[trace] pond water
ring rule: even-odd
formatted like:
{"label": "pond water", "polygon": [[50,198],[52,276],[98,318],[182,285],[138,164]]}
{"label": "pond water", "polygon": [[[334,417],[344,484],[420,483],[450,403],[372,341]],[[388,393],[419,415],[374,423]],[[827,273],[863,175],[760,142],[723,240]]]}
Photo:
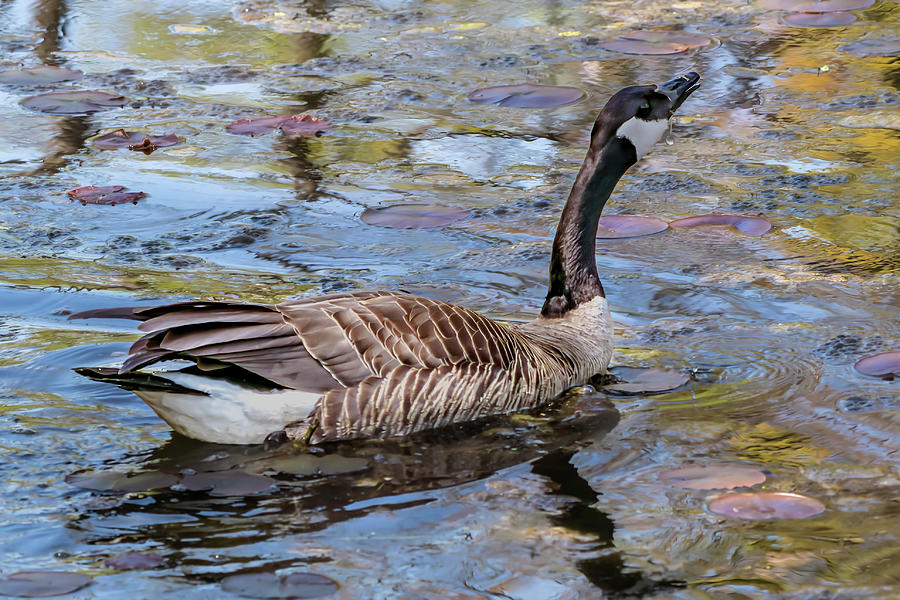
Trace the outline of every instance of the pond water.
{"label": "pond water", "polygon": [[[563,599],[608,597],[685,598],[899,598],[900,384],[856,373],[852,365],[863,356],[900,348],[900,121],[900,59],[896,53],[900,7],[879,0],[844,27],[788,27],[781,12],[737,0],[662,2],[319,0],[307,2],[11,0],[0,4],[0,70],[49,65],[84,71],[82,79],[42,85],[0,83],[0,570],[76,571],[94,578],[72,598],[237,598],[220,581],[233,574],[312,572],[338,582],[333,598]],[[657,82],[690,68],[704,74],[703,84],[679,112],[671,146],[661,143],[623,178],[606,211],[673,219],[716,211],[764,216],[774,229],[757,237],[722,228],[674,229],[652,236],[598,242],[598,264],[618,327],[614,365],[676,368],[692,374],[688,386],[659,395],[615,396],[585,386],[544,410],[408,440],[331,445],[312,457],[195,442],[175,435],[132,393],[77,376],[71,368],[114,362],[136,336],[129,324],[66,322],[66,314],[90,308],[209,297],[268,301],[357,288],[398,288],[465,305],[499,319],[525,320],[541,309],[555,221],[586,148],[591,123],[609,94],[626,85]],[[688,465],[737,465],[763,470],[768,479],[750,490],[804,494],[825,504],[820,517],[753,521],[718,516],[708,506],[721,491],[681,489],[659,474]],[[277,487],[252,495],[218,495],[183,487],[109,495],[74,487],[65,478],[83,470],[183,472],[236,470],[272,476]],[[523,109],[472,103],[466,96],[476,88],[525,82],[578,87],[586,99],[557,109]],[[362,223],[362,210],[398,203],[441,204],[469,210],[470,216],[442,228],[387,230]],[[684,30],[709,36],[711,44],[670,55],[630,55],[604,50],[601,43],[635,28]],[[19,101],[42,92],[81,89],[122,93],[129,104],[90,115],[60,116],[29,111]],[[229,135],[224,126],[238,119],[308,112],[333,124],[319,137]],[[145,153],[95,148],[89,138],[120,128],[181,136],[182,144]],[[135,205],[81,205],[65,192],[84,185],[120,185],[149,194]],[[155,568],[127,571],[104,564],[131,551],[161,557]]]}

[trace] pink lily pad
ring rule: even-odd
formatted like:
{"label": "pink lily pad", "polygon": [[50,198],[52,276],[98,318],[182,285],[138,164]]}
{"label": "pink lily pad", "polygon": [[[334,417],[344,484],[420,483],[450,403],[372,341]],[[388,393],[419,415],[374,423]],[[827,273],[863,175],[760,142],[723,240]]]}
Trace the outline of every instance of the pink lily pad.
{"label": "pink lily pad", "polygon": [[83,72],[81,71],[51,66],[39,66],[37,67],[18,69],[12,69],[0,71],[0,83],[27,85],[36,85],[66,81],[77,80],[83,77]]}
{"label": "pink lily pad", "polygon": [[173,475],[157,471],[151,471],[132,473],[124,473],[116,471],[89,471],[70,474],[64,480],[71,485],[85,489],[104,492],[142,492],[156,489],[167,488],[178,482],[178,478]]}
{"label": "pink lily pad", "polygon": [[710,214],[688,217],[676,220],[669,223],[669,227],[723,226],[730,226],[747,235],[757,236],[768,232],[771,228],[771,223],[764,219],[759,217],[735,214],[713,213]]}
{"label": "pink lily pad", "polygon": [[585,98],[586,94],[582,91],[574,87],[540,85],[528,83],[523,84],[498,86],[483,88],[471,92],[468,96],[469,101],[480,104],[494,104],[500,106],[518,108],[545,108],[563,106],[573,104]]}
{"label": "pink lily pad", "polygon": [[866,39],[843,46],[841,50],[855,54],[865,56],[886,56],[900,54],[900,39]]}
{"label": "pink lily pad", "polygon": [[228,576],[221,581],[222,589],[230,593],[252,598],[267,599],[286,599],[315,598],[333,594],[338,588],[337,582],[325,576],[313,573],[303,572],[298,572],[279,576],[271,573],[252,573]]}
{"label": "pink lily pad", "polygon": [[669,391],[685,385],[691,378],[687,375],[674,369],[658,368],[640,370],[636,375],[629,377],[627,382],[603,386],[604,391],[627,395],[642,394],[651,394]]}
{"label": "pink lily pad", "polygon": [[639,30],[622,34],[616,39],[603,42],[599,46],[607,50],[624,54],[647,55],[664,55],[681,53],[693,48],[702,47],[712,43],[711,39],[702,35],[679,31],[666,31]]}
{"label": "pink lily pad", "polygon": [[161,556],[154,554],[150,554],[132,551],[113,557],[111,557],[104,561],[104,565],[110,567],[121,570],[152,569],[162,564],[164,560]]}
{"label": "pink lily pad", "polygon": [[890,380],[894,377],[900,377],[900,351],[889,351],[863,358],[855,363],[854,368],[862,374],[871,376],[884,378]]}
{"label": "pink lily pad", "polygon": [[101,91],[56,91],[29,97],[22,100],[20,104],[32,110],[49,114],[64,115],[78,115],[89,114],[110,108],[123,106],[128,103],[128,99],[122,95]]}
{"label": "pink lily pad", "polygon": [[858,17],[848,12],[837,12],[815,13],[804,12],[802,13],[794,13],[783,15],[783,21],[787,24],[796,27],[838,27],[847,25],[854,22]]}
{"label": "pink lily pad", "polygon": [[207,472],[185,475],[180,483],[180,487],[192,491],[208,491],[211,496],[243,496],[257,494],[272,489],[277,483],[269,477],[238,471],[229,470],[227,471]]}
{"label": "pink lily pad", "polygon": [[611,215],[600,217],[598,225],[597,237],[603,239],[617,239],[644,236],[658,233],[667,229],[668,225],[665,221],[652,217],[633,215]]}
{"label": "pink lily pad", "polygon": [[414,204],[398,204],[376,208],[367,208],[360,216],[361,220],[367,224],[386,228],[407,229],[419,229],[443,226],[460,220],[469,216],[470,212],[462,208],[440,205]]}
{"label": "pink lily pad", "polygon": [[136,204],[141,199],[148,195],[143,192],[127,192],[125,187],[120,185],[106,186],[97,186],[89,185],[67,191],[68,197],[86,204],[116,205],[130,202]]}
{"label": "pink lily pad", "polygon": [[778,492],[754,493],[730,494],[720,496],[710,501],[708,505],[711,512],[719,515],[750,520],[806,518],[817,516],[824,512],[825,506],[817,500],[799,494]]}
{"label": "pink lily pad", "polygon": [[145,154],[149,154],[159,147],[166,147],[178,144],[180,140],[177,135],[173,133],[161,136],[150,136],[141,132],[130,132],[123,129],[118,129],[112,132],[93,139],[92,143],[96,146],[102,149],[114,149],[127,148],[131,150],[144,152]]}
{"label": "pink lily pad", "polygon": [[92,578],[78,573],[46,571],[21,571],[0,577],[0,595],[31,598],[58,596],[72,593],[92,583]]}
{"label": "pink lily pad", "polygon": [[822,13],[829,12],[839,12],[861,10],[869,8],[874,4],[874,0],[824,0],[820,1],[808,1],[797,4],[791,11],[792,12]]}
{"label": "pink lily pad", "polygon": [[319,134],[331,128],[331,123],[308,114],[303,115],[266,117],[248,120],[239,120],[226,126],[226,131],[233,134],[254,136],[266,133],[280,128],[285,135],[311,136]]}
{"label": "pink lily pad", "polygon": [[739,466],[689,466],[664,472],[659,475],[660,479],[680,488],[698,490],[731,489],[738,487],[750,487],[765,482],[767,476],[760,470]]}

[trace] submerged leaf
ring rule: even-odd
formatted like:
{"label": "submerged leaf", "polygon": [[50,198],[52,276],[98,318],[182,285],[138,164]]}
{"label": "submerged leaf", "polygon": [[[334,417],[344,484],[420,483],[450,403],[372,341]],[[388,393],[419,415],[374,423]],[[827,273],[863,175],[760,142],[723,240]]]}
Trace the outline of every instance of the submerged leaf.
{"label": "submerged leaf", "polygon": [[67,191],[67,194],[73,199],[78,200],[85,204],[117,205],[130,202],[136,204],[141,199],[148,195],[143,192],[125,192],[126,188],[120,185],[106,186],[97,186],[89,185]]}
{"label": "submerged leaf", "polygon": [[575,103],[586,97],[585,93],[574,87],[540,85],[528,83],[498,86],[477,89],[468,95],[470,101],[480,104],[493,104],[504,107],[525,108],[545,108],[563,106]]}
{"label": "submerged leaf", "polygon": [[900,39],[891,39],[884,38],[880,39],[866,39],[843,46],[841,50],[855,54],[865,56],[886,56],[900,54]]}
{"label": "submerged leaf", "polygon": [[687,375],[674,369],[658,368],[651,368],[640,371],[626,382],[608,385],[603,387],[604,391],[628,395],[660,393],[672,390],[685,385],[691,378]]}
{"label": "submerged leaf", "polygon": [[332,126],[330,122],[307,114],[296,116],[290,116],[280,124],[280,128],[283,134],[290,136],[310,136],[319,135],[323,132],[330,130]]}
{"label": "submerged leaf", "polygon": [[677,487],[696,490],[731,489],[738,487],[748,487],[765,482],[766,476],[762,471],[746,467],[721,465],[703,466],[698,465],[680,468],[664,472],[659,475],[659,479],[670,482]]}
{"label": "submerged leaf", "polygon": [[443,226],[460,220],[469,216],[470,212],[462,208],[440,205],[412,204],[399,204],[376,208],[367,208],[360,216],[361,220],[368,224],[387,228],[410,229],[418,229]]}
{"label": "submerged leaf", "polygon": [[663,220],[652,217],[633,215],[611,215],[599,217],[597,237],[603,239],[618,239],[650,235],[664,231],[668,228],[668,224]]}
{"label": "submerged leaf", "polygon": [[271,573],[253,573],[227,576],[221,582],[221,588],[227,592],[251,598],[266,599],[296,599],[315,598],[333,594],[338,588],[338,583],[327,577],[313,573],[299,572],[279,576]]}
{"label": "submerged leaf", "polygon": [[779,492],[753,493],[729,494],[718,497],[709,502],[708,507],[713,513],[728,517],[733,517],[750,520],[805,518],[816,516],[824,512],[825,508],[823,504],[817,500],[799,494]]}
{"label": "submerged leaf", "polygon": [[761,8],[773,10],[780,10],[790,12],[797,12],[820,13],[842,11],[849,11],[865,9],[870,7],[874,4],[874,0],[825,0],[821,1],[799,0],[757,0],[756,5]]}
{"label": "submerged leaf", "polygon": [[705,36],[686,32],[661,30],[663,31],[639,30],[618,35],[618,39],[605,41],[599,46],[607,50],[625,54],[648,55],[663,55],[680,53],[693,48],[701,47],[711,44],[712,40]]}
{"label": "submerged leaf", "polygon": [[92,578],[78,573],[46,571],[21,571],[0,577],[0,595],[32,598],[57,596],[72,593],[86,586],[92,582]]}
{"label": "submerged leaf", "polygon": [[121,570],[151,569],[160,565],[165,561],[162,557],[154,554],[150,554],[133,551],[113,557],[111,557],[104,561],[104,565]]}
{"label": "submerged leaf", "polygon": [[252,474],[240,471],[228,470],[227,471],[207,472],[185,475],[182,479],[180,486],[187,490],[194,491],[208,491],[211,496],[241,496],[257,494],[272,489],[277,484],[274,480],[266,476]]}
{"label": "submerged leaf", "polygon": [[895,377],[900,377],[900,351],[889,351],[863,358],[855,363],[854,368],[862,374],[877,377],[888,379]]}
{"label": "submerged leaf", "polygon": [[331,123],[327,121],[305,113],[301,115],[266,117],[248,120],[239,120],[226,126],[225,130],[232,134],[253,136],[266,133],[280,128],[285,135],[298,136],[308,136],[317,135],[331,128]]}
{"label": "submerged leaf", "polygon": [[854,22],[858,17],[848,12],[837,12],[815,13],[804,12],[784,15],[783,19],[786,24],[796,27],[838,27],[847,25]]}
{"label": "submerged leaf", "polygon": [[140,151],[148,154],[160,147],[166,147],[178,144],[180,140],[177,135],[173,133],[161,136],[149,136],[143,132],[126,131],[120,128],[112,132],[93,139],[92,143],[96,146],[102,149],[114,149],[127,148],[131,150]]}
{"label": "submerged leaf", "polygon": [[78,115],[89,114],[110,108],[123,106],[128,103],[128,99],[120,95],[102,91],[57,91],[24,98],[20,103],[29,109],[50,114],[65,115]]}
{"label": "submerged leaf", "polygon": [[771,224],[766,220],[759,217],[734,214],[711,213],[711,214],[682,218],[669,223],[669,227],[676,227],[719,226],[723,225],[733,227],[743,234],[756,236],[761,235],[767,232],[771,229]]}
{"label": "submerged leaf", "polygon": [[106,492],[141,492],[170,487],[178,481],[177,476],[157,471],[150,471],[131,473],[126,473],[115,471],[85,471],[68,475],[65,479],[68,484],[85,489]]}
{"label": "submerged leaf", "polygon": [[39,66],[37,67],[18,69],[12,69],[0,71],[0,83],[16,84],[23,85],[35,85],[60,82],[65,81],[77,80],[83,77],[83,72],[81,71],[51,66]]}

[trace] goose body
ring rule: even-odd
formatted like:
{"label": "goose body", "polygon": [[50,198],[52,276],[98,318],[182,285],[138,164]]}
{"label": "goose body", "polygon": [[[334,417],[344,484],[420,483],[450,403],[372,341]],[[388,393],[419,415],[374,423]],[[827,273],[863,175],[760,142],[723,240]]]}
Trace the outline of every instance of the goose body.
{"label": "goose body", "polygon": [[[399,292],[365,291],[333,294],[271,305],[224,302],[184,302],[165,306],[93,310],[70,317],[134,318],[145,335],[132,345],[127,359],[119,369],[83,368],[78,372],[132,389],[180,434],[210,442],[247,444],[286,438],[316,443],[355,438],[395,436],[538,406],[607,368],[613,349],[612,323],[594,259],[597,219],[617,180],[664,132],[673,113],[698,85],[699,75],[690,72],[658,86],[632,86],[612,96],[595,123],[590,148],[562,214],[553,247],[548,294],[540,316],[525,324],[502,324],[463,307]],[[185,359],[196,365],[182,371],[148,371],[143,368],[169,359]],[[248,377],[237,383],[228,378],[236,372]],[[258,383],[267,383],[270,389],[261,392]]]}

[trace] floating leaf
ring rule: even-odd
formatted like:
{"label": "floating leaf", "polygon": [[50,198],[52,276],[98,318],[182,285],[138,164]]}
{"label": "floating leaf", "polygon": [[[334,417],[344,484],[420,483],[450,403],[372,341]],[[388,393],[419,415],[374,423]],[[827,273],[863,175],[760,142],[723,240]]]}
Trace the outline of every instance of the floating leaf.
{"label": "floating leaf", "polygon": [[79,79],[83,77],[83,72],[81,71],[51,66],[40,66],[36,67],[0,71],[0,82],[9,84],[32,85],[46,84]]}
{"label": "floating leaf", "polygon": [[85,489],[107,492],[140,492],[169,487],[178,482],[178,478],[173,475],[157,471],[150,471],[131,473],[124,473],[116,471],[87,471],[68,475],[64,480],[71,485]]}
{"label": "floating leaf", "polygon": [[73,199],[81,201],[84,204],[116,205],[130,202],[136,204],[140,199],[145,198],[147,194],[143,192],[126,192],[126,187],[117,185],[109,186],[96,186],[90,185],[67,191],[67,194]]}
{"label": "floating leaf", "polygon": [[518,108],[545,108],[569,105],[577,102],[586,97],[585,93],[574,87],[540,85],[528,83],[522,84],[498,86],[483,88],[471,92],[467,97],[471,101],[480,104],[494,104],[500,106]]}
{"label": "floating leaf", "polygon": [[256,136],[280,128],[287,135],[303,135],[307,136],[316,135],[331,128],[331,123],[308,114],[303,115],[266,117],[248,120],[239,120],[226,126],[225,130],[232,134]]}
{"label": "floating leaf", "polygon": [[711,44],[711,39],[702,35],[678,31],[658,31],[640,30],[618,35],[618,39],[605,41],[599,46],[607,50],[625,54],[648,55],[663,55],[680,53],[693,48],[701,47]]}
{"label": "floating leaf", "polygon": [[208,491],[211,496],[242,496],[258,494],[274,487],[277,483],[272,479],[265,476],[252,474],[240,471],[228,470],[227,471],[207,472],[185,475],[182,479],[180,486],[187,490],[194,491]]}
{"label": "floating leaf", "polygon": [[748,487],[765,482],[767,476],[760,470],[739,466],[717,466],[690,466],[664,472],[659,475],[660,480],[671,482],[675,487],[697,490],[730,489],[738,487]]}
{"label": "floating leaf", "polygon": [[271,573],[255,573],[227,576],[221,582],[221,588],[227,592],[252,598],[267,599],[295,599],[315,598],[333,594],[338,588],[338,584],[333,580],[327,577],[313,573],[299,572],[279,576]]}
{"label": "floating leaf", "polygon": [[880,39],[866,39],[843,46],[841,50],[855,54],[865,56],[884,56],[900,54],[900,39],[889,39],[884,38]]}
{"label": "floating leaf", "polygon": [[21,571],[0,578],[0,595],[32,598],[57,596],[72,593],[86,586],[92,582],[92,578],[78,573],[46,571]]}
{"label": "floating leaf", "polygon": [[361,220],[368,224],[386,228],[409,229],[418,229],[443,226],[460,220],[469,216],[470,212],[462,208],[440,205],[412,204],[399,204],[377,208],[367,208],[360,216]]}
{"label": "floating leaf", "polygon": [[114,149],[127,148],[131,150],[140,151],[149,154],[156,149],[160,147],[166,147],[178,144],[180,140],[177,135],[173,133],[161,136],[150,136],[141,132],[130,132],[123,129],[118,129],[112,132],[93,139],[92,143],[96,146],[102,149]]}
{"label": "floating leaf", "polygon": [[186,34],[193,35],[213,33],[213,29],[207,26],[203,26],[184,24],[173,24],[169,26],[169,30],[173,33],[180,34]]}
{"label": "floating leaf", "polygon": [[782,16],[786,24],[796,27],[838,27],[847,25],[857,20],[856,16],[848,12],[839,12],[811,13],[805,12],[803,13],[793,13]]}
{"label": "floating leaf", "polygon": [[666,392],[685,385],[691,378],[687,375],[674,369],[656,368],[651,368],[640,371],[626,382],[607,385],[603,389],[610,392],[630,395],[635,394],[644,394]]}
{"label": "floating leaf", "polygon": [[732,214],[722,214],[715,213],[679,219],[669,223],[670,227],[719,226],[721,225],[730,226],[747,235],[759,236],[765,233],[771,229],[771,224],[766,220],[760,217]]}
{"label": "floating leaf", "polygon": [[108,558],[103,565],[121,570],[126,570],[149,569],[154,568],[162,564],[164,560],[161,556],[133,551],[114,557]]}
{"label": "floating leaf", "polygon": [[773,10],[780,10],[791,12],[823,13],[828,12],[862,10],[870,7],[874,4],[874,0],[826,0],[822,1],[798,0],[757,0],[756,4],[761,8]]}
{"label": "floating leaf", "polygon": [[79,115],[88,114],[115,107],[121,107],[128,103],[128,99],[120,95],[102,91],[57,91],[24,98],[20,103],[27,108],[40,112],[61,115]]}
{"label": "floating leaf", "polygon": [[282,473],[287,473],[303,477],[320,475],[324,476],[341,474],[366,470],[369,465],[367,459],[356,457],[347,457],[336,455],[315,456],[308,454],[300,454],[280,457],[264,462],[267,467]]}
{"label": "floating leaf", "polygon": [[617,239],[650,235],[661,232],[667,229],[668,225],[665,221],[652,217],[633,215],[611,215],[600,217],[598,227],[597,237],[603,239]]}
{"label": "floating leaf", "polygon": [[728,517],[733,517],[751,520],[805,518],[816,516],[824,512],[825,508],[823,504],[817,500],[799,494],[779,492],[753,493],[729,494],[718,497],[710,501],[708,506],[713,513]]}
{"label": "floating leaf", "polygon": [[888,379],[895,377],[900,377],[900,351],[889,351],[863,358],[855,363],[854,368],[862,374],[877,377]]}

